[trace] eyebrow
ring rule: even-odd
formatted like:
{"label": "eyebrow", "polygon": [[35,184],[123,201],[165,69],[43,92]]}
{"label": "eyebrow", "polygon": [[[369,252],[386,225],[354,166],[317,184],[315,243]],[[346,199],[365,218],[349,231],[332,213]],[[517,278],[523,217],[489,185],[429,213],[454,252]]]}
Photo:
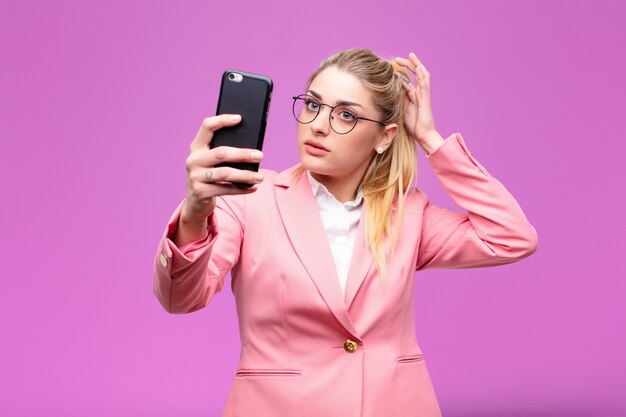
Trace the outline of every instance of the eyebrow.
{"label": "eyebrow", "polygon": [[[357,106],[363,108],[365,108],[363,106],[357,103],[343,100],[338,100],[340,101],[337,101],[336,105],[340,105]],[[307,91],[315,97],[320,100],[322,100],[322,96],[318,93],[312,90]]]}

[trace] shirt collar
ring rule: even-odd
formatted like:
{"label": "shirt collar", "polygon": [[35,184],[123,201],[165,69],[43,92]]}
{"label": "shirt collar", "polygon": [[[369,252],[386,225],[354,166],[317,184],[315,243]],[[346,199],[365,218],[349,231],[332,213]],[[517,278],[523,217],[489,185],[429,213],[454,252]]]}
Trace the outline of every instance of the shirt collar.
{"label": "shirt collar", "polygon": [[[327,195],[335,199],[334,195],[322,184],[315,179],[307,169],[307,177],[311,186],[314,196],[323,195]],[[356,198],[353,200],[341,203],[348,207],[355,207],[359,206],[362,202],[363,198],[363,194],[362,185],[358,187]]]}

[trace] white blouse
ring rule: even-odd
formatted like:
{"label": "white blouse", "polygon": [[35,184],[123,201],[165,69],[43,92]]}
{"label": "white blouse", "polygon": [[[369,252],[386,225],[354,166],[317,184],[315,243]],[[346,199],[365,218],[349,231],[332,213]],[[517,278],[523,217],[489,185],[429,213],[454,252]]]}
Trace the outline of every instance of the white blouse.
{"label": "white blouse", "polygon": [[352,255],[363,204],[363,194],[360,188],[355,199],[344,203],[339,202],[328,190],[325,186],[313,178],[311,174],[307,170],[307,175],[318,207],[334,260],[341,290],[345,295],[345,290],[348,272]]}

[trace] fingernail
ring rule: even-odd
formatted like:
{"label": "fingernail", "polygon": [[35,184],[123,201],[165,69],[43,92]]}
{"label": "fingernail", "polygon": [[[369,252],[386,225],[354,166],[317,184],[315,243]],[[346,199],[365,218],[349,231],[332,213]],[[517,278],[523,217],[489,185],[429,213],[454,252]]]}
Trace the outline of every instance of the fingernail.
{"label": "fingernail", "polygon": [[261,160],[263,156],[262,152],[258,151],[253,151],[250,153],[250,157],[254,160]]}
{"label": "fingernail", "polygon": [[239,121],[241,118],[241,116],[239,115],[231,115],[229,118],[230,121]]}
{"label": "fingernail", "polygon": [[258,173],[254,175],[254,179],[257,181],[262,181],[264,177],[263,176],[263,175]]}

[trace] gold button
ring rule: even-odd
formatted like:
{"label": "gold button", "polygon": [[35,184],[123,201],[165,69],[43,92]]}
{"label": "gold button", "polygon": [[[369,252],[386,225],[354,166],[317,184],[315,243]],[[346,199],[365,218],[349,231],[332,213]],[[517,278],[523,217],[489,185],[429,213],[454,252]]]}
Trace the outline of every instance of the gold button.
{"label": "gold button", "polygon": [[168,264],[168,260],[164,253],[161,253],[160,256],[160,261],[163,267],[166,268],[167,268]]}
{"label": "gold button", "polygon": [[344,349],[346,352],[353,353],[357,350],[358,344],[354,341],[348,338],[344,344]]}

